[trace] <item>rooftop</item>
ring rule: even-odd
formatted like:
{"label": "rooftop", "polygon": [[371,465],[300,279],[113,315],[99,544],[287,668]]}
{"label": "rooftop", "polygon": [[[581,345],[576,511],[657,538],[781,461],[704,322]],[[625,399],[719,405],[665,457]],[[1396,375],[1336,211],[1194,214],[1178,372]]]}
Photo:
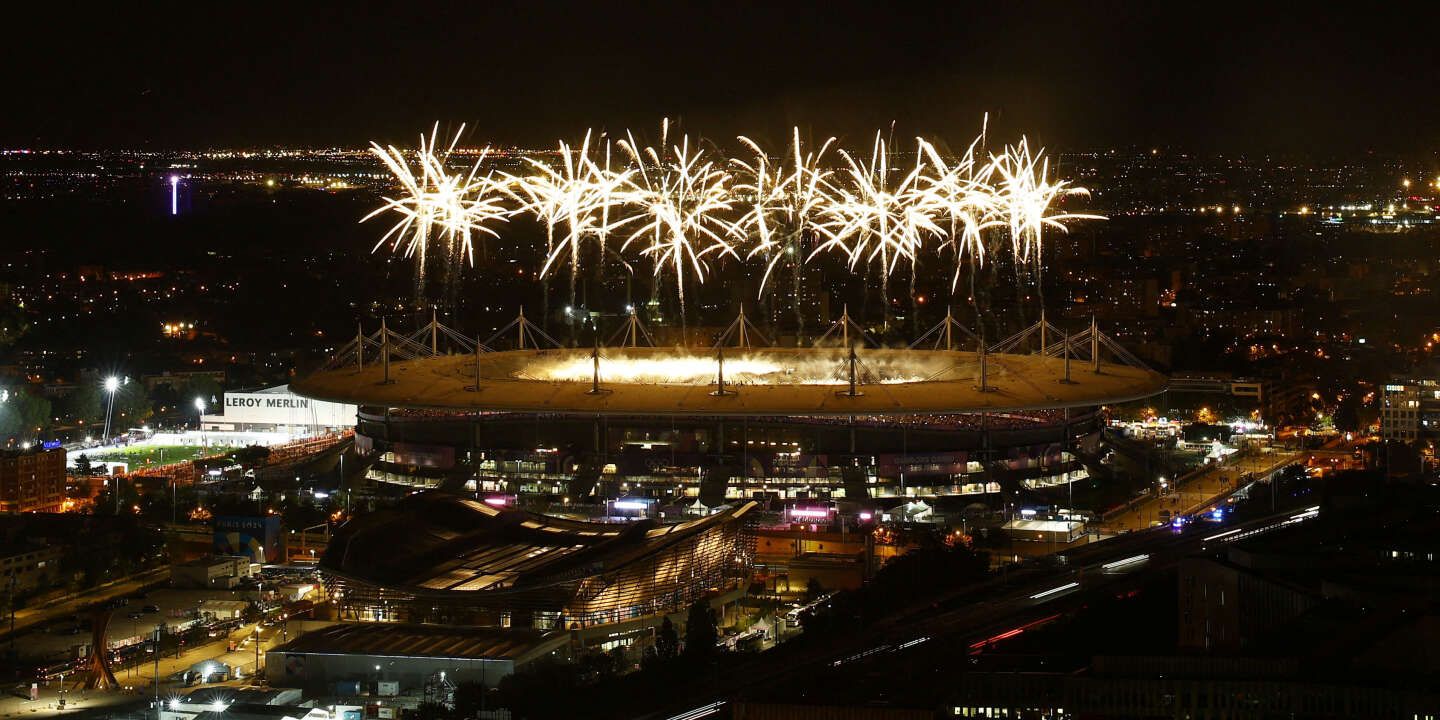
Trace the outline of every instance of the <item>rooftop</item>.
{"label": "rooftop", "polygon": [[[1079,359],[1071,362],[1071,384],[1063,383],[1064,359],[1037,354],[987,354],[984,393],[979,388],[980,362],[977,353],[959,351],[868,349],[856,351],[862,369],[859,395],[842,394],[848,387],[846,354],[836,348],[729,349],[725,362],[728,394],[716,396],[712,357],[667,348],[601,348],[600,392],[594,394],[590,374],[569,372],[579,365],[594,367],[590,349],[493,351],[479,356],[481,389],[474,392],[476,355],[449,355],[391,362],[389,384],[378,362],[315,373],[291,386],[298,395],[334,402],[399,407],[586,414],[770,415],[777,414],[824,415],[942,413],[1013,411],[1111,404],[1153,396],[1166,388],[1166,377],[1147,369],[1103,362],[1099,374]],[[686,366],[685,378],[668,382],[642,373],[657,361]],[[621,361],[642,370],[629,381],[621,380]],[[745,376],[746,366],[765,365],[765,372]]]}
{"label": "rooftop", "polygon": [[438,658],[467,660],[490,659],[516,659],[555,638],[564,636],[564,632],[544,633],[531,629],[377,623],[354,623],[334,625],[304,634],[284,645],[274,648],[271,652],[294,654],[342,654],[405,658]]}
{"label": "rooftop", "polygon": [[420,592],[464,592],[538,589],[619,568],[706,529],[740,518],[754,506],[750,503],[678,524],[660,524],[648,521],[623,525],[579,522],[516,510],[503,510],[466,497],[430,491],[405,498],[398,506],[350,521],[337,530],[321,562],[323,571]]}

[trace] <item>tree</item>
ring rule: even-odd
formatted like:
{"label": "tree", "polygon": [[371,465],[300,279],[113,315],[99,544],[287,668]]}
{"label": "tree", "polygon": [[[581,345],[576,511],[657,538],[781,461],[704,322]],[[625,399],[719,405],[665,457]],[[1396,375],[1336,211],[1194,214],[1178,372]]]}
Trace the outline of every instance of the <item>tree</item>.
{"label": "tree", "polygon": [[525,668],[499,679],[496,695],[497,705],[510,709],[513,715],[520,717],[581,717],[582,708],[578,707],[578,696],[576,692],[580,685],[580,666],[576,663],[561,662],[548,657],[528,664]]}
{"label": "tree", "polygon": [[237,449],[230,454],[234,461],[242,466],[254,468],[263,466],[268,460],[270,454],[270,450],[267,446],[254,445]]}
{"label": "tree", "polygon": [[86,453],[82,453],[76,457],[75,464],[76,475],[81,476],[90,476],[93,472],[93,463]]}
{"label": "tree", "polygon": [[481,710],[487,709],[486,697],[489,690],[480,682],[463,682],[456,685],[454,692],[454,716],[462,718],[472,718],[477,716]]}
{"label": "tree", "polygon": [[144,423],[153,413],[153,407],[149,397],[141,386],[137,383],[125,383],[116,391],[114,413],[112,420],[112,431],[129,426],[136,426]]}
{"label": "tree", "polygon": [[816,577],[811,577],[806,584],[806,593],[807,601],[813,602],[819,598],[825,590]]}
{"label": "tree", "polygon": [[688,612],[685,631],[685,641],[684,655],[693,658],[706,658],[714,654],[718,635],[718,628],[714,611],[704,599],[694,601]]}
{"label": "tree", "polygon": [[212,407],[220,401],[223,391],[219,383],[213,378],[207,375],[190,377],[178,401],[192,408],[195,398],[201,398],[208,406]]}
{"label": "tree", "polygon": [[19,391],[0,396],[6,398],[0,404],[0,437],[18,437],[27,438],[32,437],[41,430],[50,426],[52,406],[50,400],[27,391]]}
{"label": "tree", "polygon": [[101,399],[104,392],[101,386],[93,382],[87,382],[82,384],[65,398],[65,415],[73,420],[92,424],[103,420],[105,409],[105,402]]}
{"label": "tree", "polygon": [[655,652],[660,660],[669,660],[675,658],[679,653],[679,646],[678,635],[672,622],[667,615],[663,620],[656,637]]}
{"label": "tree", "polygon": [[15,302],[9,284],[0,284],[0,348],[5,348],[13,344],[28,331],[29,325],[23,303]]}
{"label": "tree", "polygon": [[419,704],[410,716],[418,720],[443,720],[452,717],[451,711],[440,703],[431,701],[427,701]]}

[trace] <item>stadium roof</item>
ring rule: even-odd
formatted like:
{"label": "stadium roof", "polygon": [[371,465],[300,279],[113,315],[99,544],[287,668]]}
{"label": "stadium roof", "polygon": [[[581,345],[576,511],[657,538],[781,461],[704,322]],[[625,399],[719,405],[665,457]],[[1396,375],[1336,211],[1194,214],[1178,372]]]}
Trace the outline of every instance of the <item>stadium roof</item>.
{"label": "stadium roof", "polygon": [[737,520],[753,507],[753,502],[681,523],[664,525],[649,521],[623,525],[578,522],[516,510],[501,510],[470,498],[439,492],[428,492],[409,496],[395,507],[349,521],[336,532],[321,562],[322,571],[419,594],[540,590],[584,577],[612,572],[717,525]]}
{"label": "stadium roof", "polygon": [[[842,394],[845,384],[772,384],[726,385],[734,394],[716,395],[714,381],[693,383],[617,382],[600,377],[601,393],[592,392],[592,382],[537,380],[526,371],[537,363],[590,358],[589,349],[490,352],[480,355],[481,390],[474,391],[475,355],[446,355],[390,363],[389,383],[379,362],[318,372],[291,385],[298,395],[334,402],[391,407],[433,408],[576,414],[771,415],[856,415],[1017,411],[1111,404],[1150,397],[1166,389],[1166,377],[1145,368],[1104,362],[1098,374],[1086,362],[1072,361],[1071,383],[1064,383],[1064,359],[1037,354],[988,354],[984,392],[979,389],[979,357],[972,352],[876,349],[861,351],[860,361],[878,364],[913,363],[925,370],[923,381],[862,384],[858,397]],[[842,369],[846,358],[835,349],[769,348],[751,352],[799,363],[828,363]],[[666,349],[630,348],[601,351],[636,356],[660,356]]]}

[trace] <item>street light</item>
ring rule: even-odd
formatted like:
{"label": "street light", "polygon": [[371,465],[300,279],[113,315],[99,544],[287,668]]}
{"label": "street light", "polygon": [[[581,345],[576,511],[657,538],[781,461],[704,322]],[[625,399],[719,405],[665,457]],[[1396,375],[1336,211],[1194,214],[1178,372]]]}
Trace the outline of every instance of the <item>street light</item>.
{"label": "street light", "polygon": [[203,422],[203,416],[207,408],[207,403],[203,397],[195,397],[194,404],[197,410],[197,431],[201,431],[202,451],[204,447]]}
{"label": "street light", "polygon": [[115,394],[120,384],[119,379],[114,376],[110,376],[104,379],[103,387],[109,396],[102,443],[108,443],[110,437],[111,423]]}

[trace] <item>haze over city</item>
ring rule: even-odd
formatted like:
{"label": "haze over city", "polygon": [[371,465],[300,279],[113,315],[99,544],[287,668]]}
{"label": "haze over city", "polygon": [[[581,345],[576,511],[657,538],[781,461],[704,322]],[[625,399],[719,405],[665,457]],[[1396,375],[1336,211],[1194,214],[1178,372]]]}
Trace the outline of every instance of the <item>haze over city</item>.
{"label": "haze over city", "polygon": [[1434,10],[1424,5],[1328,8],[1241,5],[848,3],[574,4],[24,7],[9,22],[10,107],[0,120],[0,563],[4,566],[0,715],[170,720],[502,720],[508,718],[788,718],[1433,717],[1440,709],[1433,656],[1440,428],[1440,123]]}

